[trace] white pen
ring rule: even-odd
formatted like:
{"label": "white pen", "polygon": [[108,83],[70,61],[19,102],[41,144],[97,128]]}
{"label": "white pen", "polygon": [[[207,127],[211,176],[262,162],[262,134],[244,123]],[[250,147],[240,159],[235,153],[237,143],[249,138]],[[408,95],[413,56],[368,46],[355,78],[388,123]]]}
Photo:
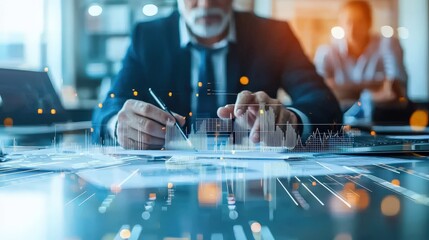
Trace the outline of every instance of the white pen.
{"label": "white pen", "polygon": [[157,103],[161,108],[163,110],[168,113],[175,119],[176,119],[175,124],[176,128],[178,129],[182,136],[190,147],[196,151],[197,151],[194,147],[191,142],[186,135],[183,130],[178,123],[177,119],[175,118],[173,113],[169,110],[163,101],[155,94],[151,88],[148,89],[151,95]]}

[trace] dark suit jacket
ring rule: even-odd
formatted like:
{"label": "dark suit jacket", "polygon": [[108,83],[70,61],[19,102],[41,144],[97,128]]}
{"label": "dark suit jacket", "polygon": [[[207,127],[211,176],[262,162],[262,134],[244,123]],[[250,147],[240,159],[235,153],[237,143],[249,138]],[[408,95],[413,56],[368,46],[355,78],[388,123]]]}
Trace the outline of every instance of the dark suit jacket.
{"label": "dark suit jacket", "polygon": [[[249,13],[239,13],[234,13],[237,42],[229,45],[229,51],[227,57],[227,91],[238,93],[243,90],[256,91],[264,91],[275,99],[278,88],[283,87],[293,100],[293,107],[305,113],[312,124],[322,124],[339,123],[341,119],[341,113],[336,99],[324,83],[323,79],[317,74],[313,65],[305,55],[297,39],[287,23],[261,18]],[[104,101],[102,109],[96,109],[93,120],[94,126],[94,136],[97,141],[108,135],[105,126],[108,120],[120,110],[127,99],[137,99],[155,104],[148,92],[149,87],[153,88],[173,111],[186,117],[190,111],[190,99],[191,95],[190,76],[190,51],[180,47],[179,26],[179,14],[175,12],[168,17],[150,22],[138,23],[132,35],[132,42],[123,62],[123,68],[114,82],[108,95]],[[239,81],[241,76],[247,76],[250,80],[248,85],[242,86]],[[236,96],[228,96],[228,103],[235,103]],[[134,91],[138,92],[137,96],[132,95]],[[172,97],[167,96],[169,92],[173,93]],[[111,98],[110,93],[114,93],[115,97]]]}

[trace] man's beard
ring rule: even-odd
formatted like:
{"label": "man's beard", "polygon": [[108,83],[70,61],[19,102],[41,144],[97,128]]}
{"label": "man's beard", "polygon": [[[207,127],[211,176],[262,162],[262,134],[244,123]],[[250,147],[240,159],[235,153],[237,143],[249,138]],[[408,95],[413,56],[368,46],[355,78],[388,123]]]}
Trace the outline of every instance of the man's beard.
{"label": "man's beard", "polygon": [[[188,14],[184,13],[185,9],[181,9],[181,13],[184,18],[187,25],[190,30],[194,34],[198,37],[203,38],[209,38],[217,36],[221,34],[225,31],[230,21],[231,17],[231,12],[226,13],[222,9],[218,8],[211,8],[207,9],[203,8],[196,8],[190,10]],[[221,21],[208,22],[204,22],[203,17],[210,17],[219,18]]]}

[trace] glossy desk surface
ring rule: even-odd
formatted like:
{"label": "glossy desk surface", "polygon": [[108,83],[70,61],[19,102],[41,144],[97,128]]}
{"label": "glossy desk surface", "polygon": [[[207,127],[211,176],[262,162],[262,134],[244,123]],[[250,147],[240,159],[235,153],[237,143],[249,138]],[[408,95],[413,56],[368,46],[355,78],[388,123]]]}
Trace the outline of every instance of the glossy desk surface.
{"label": "glossy desk surface", "polygon": [[381,157],[363,156],[352,159],[341,156],[324,156],[320,159],[285,161],[271,161],[215,159],[194,161],[148,160],[142,157],[117,166],[68,172],[27,169],[15,170],[5,167],[7,163],[0,163],[0,239],[208,239],[429,239],[429,158],[424,155],[396,155],[394,159]]}

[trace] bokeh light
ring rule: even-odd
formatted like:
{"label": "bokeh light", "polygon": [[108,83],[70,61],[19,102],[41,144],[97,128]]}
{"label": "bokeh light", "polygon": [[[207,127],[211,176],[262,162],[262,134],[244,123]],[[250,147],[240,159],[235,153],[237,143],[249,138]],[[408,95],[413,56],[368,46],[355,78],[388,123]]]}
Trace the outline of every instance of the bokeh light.
{"label": "bokeh light", "polygon": [[158,13],[158,7],[156,5],[152,4],[147,4],[143,6],[142,10],[143,14],[149,17],[154,16]]}
{"label": "bokeh light", "polygon": [[111,192],[116,194],[121,192],[122,189],[120,185],[116,184],[112,184],[110,188]]}
{"label": "bokeh light", "polygon": [[381,206],[381,211],[383,215],[390,217],[396,216],[400,211],[400,202],[399,200],[396,196],[392,195],[388,195],[390,196],[386,196],[382,201]]}
{"label": "bokeh light", "polygon": [[394,29],[390,26],[382,26],[380,30],[383,37],[388,38],[392,38],[394,34]]}
{"label": "bokeh light", "polygon": [[43,114],[43,109],[39,108],[37,111],[37,112],[39,115]]}
{"label": "bokeh light", "polygon": [[149,220],[151,215],[150,214],[148,211],[144,211],[142,214],[142,219],[145,220]]}
{"label": "bokeh light", "polygon": [[261,224],[257,222],[253,222],[251,225],[251,231],[254,233],[260,233],[262,228]]}
{"label": "bokeh light", "polygon": [[99,213],[103,214],[107,211],[107,207],[103,206],[100,206],[98,209]]}
{"label": "bokeh light", "polygon": [[172,91],[171,93],[170,91],[168,94],[169,97],[172,97],[173,95]]}
{"label": "bokeh light", "polygon": [[370,203],[370,196],[366,189],[360,189],[356,188],[356,184],[352,182],[346,182],[344,186],[343,190],[339,192],[343,199],[351,205],[351,208],[347,207],[346,205],[342,203],[334,196],[332,196],[329,202],[330,209],[332,213],[339,214],[349,214],[357,211],[361,211],[367,209]]}
{"label": "bokeh light", "polygon": [[356,187],[355,183],[351,182],[348,182],[344,184],[344,190],[350,190],[354,191],[356,188]]}
{"label": "bokeh light", "polygon": [[156,193],[150,193],[149,196],[149,200],[153,201],[156,200]]}
{"label": "bokeh light", "polygon": [[248,77],[244,76],[243,75],[240,79],[240,84],[244,86],[248,85],[250,81]]}
{"label": "bokeh light", "polygon": [[336,26],[331,29],[331,33],[332,37],[339,40],[344,38],[345,36],[345,32],[343,28],[339,26]]}
{"label": "bokeh light", "polygon": [[57,113],[56,109],[51,109],[50,113],[53,115],[55,115]]}
{"label": "bokeh light", "polygon": [[3,122],[4,126],[7,127],[12,127],[13,125],[13,119],[11,118],[5,118]]}
{"label": "bokeh light", "polygon": [[407,39],[411,36],[410,35],[408,28],[404,27],[400,27],[397,29],[399,38],[403,39]]}
{"label": "bokeh light", "polygon": [[214,206],[218,204],[221,199],[222,193],[221,189],[219,187],[216,183],[200,183],[198,187],[198,200],[200,205],[210,206]]}
{"label": "bokeh light", "polygon": [[354,206],[359,210],[364,210],[368,207],[370,202],[370,198],[368,193],[366,190],[362,189],[359,189],[354,192],[358,195],[355,195],[356,197],[355,205]]}
{"label": "bokeh light", "polygon": [[369,203],[369,195],[366,190],[362,189],[357,189],[353,190],[349,189],[350,190],[345,190],[341,192],[341,194],[347,202],[351,205],[353,209],[362,210],[366,209],[368,207]]}
{"label": "bokeh light", "polygon": [[400,181],[397,179],[393,179],[391,182],[392,184],[396,186],[400,186]]}
{"label": "bokeh light", "polygon": [[344,124],[343,129],[345,132],[350,132],[352,130],[352,126],[348,125],[345,125]]}
{"label": "bokeh light", "polygon": [[128,229],[122,229],[120,232],[119,236],[123,239],[129,239],[131,236],[131,231]]}
{"label": "bokeh light", "polygon": [[411,115],[410,120],[410,126],[413,131],[423,131],[428,125],[429,120],[428,113],[427,111],[423,110],[417,110]]}
{"label": "bokeh light", "polygon": [[292,188],[293,186],[293,190],[295,190],[299,189],[299,183],[293,183]]}
{"label": "bokeh light", "polygon": [[138,96],[138,92],[137,91],[133,91],[133,95],[136,96]]}
{"label": "bokeh light", "polygon": [[238,217],[238,212],[234,210],[233,210],[229,212],[229,218],[232,220],[236,220]]}
{"label": "bokeh light", "polygon": [[100,5],[94,4],[95,5],[91,5],[88,9],[88,14],[91,16],[96,17],[101,15],[103,11],[103,9]]}
{"label": "bokeh light", "polygon": [[102,103],[99,103],[98,106],[100,109],[104,106],[103,105]]}

